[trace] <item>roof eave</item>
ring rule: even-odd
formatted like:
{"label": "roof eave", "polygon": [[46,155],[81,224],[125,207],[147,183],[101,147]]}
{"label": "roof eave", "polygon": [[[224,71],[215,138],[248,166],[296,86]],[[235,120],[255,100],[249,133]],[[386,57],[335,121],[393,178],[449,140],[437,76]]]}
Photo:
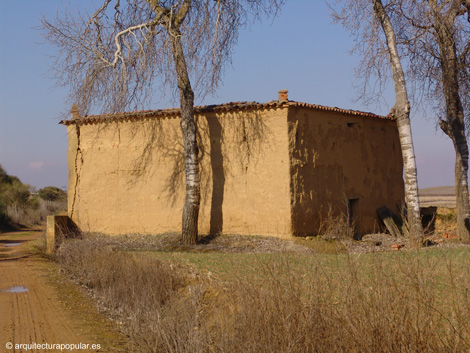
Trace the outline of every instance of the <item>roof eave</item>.
{"label": "roof eave", "polygon": [[[266,103],[250,102],[233,102],[217,105],[195,106],[195,113],[214,112],[229,112],[243,110],[283,108],[296,107],[335,112],[351,115],[388,120],[396,120],[391,116],[382,116],[371,113],[326,106],[305,103],[293,101],[286,101],[282,102],[276,101],[271,101]],[[175,118],[180,115],[180,108],[170,108],[168,109],[141,111],[127,112],[108,114],[94,115],[60,121],[59,124],[66,125],[99,123],[106,122],[122,121],[143,120],[156,117],[162,117]]]}

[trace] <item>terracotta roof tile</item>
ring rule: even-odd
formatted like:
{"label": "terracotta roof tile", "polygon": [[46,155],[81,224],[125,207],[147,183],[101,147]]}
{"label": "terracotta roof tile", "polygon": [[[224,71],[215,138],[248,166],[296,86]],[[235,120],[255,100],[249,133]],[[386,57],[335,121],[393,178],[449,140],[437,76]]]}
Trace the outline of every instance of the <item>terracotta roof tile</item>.
{"label": "terracotta roof tile", "polygon": [[[262,109],[268,109],[290,107],[299,107],[317,110],[330,111],[352,115],[364,117],[383,119],[390,120],[395,120],[390,116],[382,116],[371,113],[325,106],[292,101],[283,102],[275,101],[271,101],[266,103],[250,102],[233,102],[217,105],[213,105],[195,106],[195,113],[213,112]],[[143,120],[155,117],[161,117],[176,118],[180,113],[180,108],[165,108],[167,109],[138,111],[117,113],[107,114],[93,115],[65,120],[60,121],[60,124],[66,125],[79,124],[79,125],[97,123],[117,121]]]}

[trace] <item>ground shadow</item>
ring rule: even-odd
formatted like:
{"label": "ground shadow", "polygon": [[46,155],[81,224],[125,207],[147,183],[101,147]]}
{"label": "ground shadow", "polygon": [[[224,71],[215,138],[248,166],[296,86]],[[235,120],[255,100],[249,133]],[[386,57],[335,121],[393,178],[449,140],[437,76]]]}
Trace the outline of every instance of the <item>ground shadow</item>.
{"label": "ground shadow", "polygon": [[437,207],[432,206],[430,207],[421,207],[420,209],[420,213],[422,222],[422,226],[425,231],[430,234],[434,233],[435,229],[435,225],[437,213]]}
{"label": "ground shadow", "polygon": [[[6,239],[1,239],[0,241],[0,245],[6,246],[10,246],[19,245],[28,241],[29,240],[20,240],[12,239],[14,240]],[[13,244],[15,245],[11,245],[12,244]]]}
{"label": "ground shadow", "polygon": [[198,244],[202,245],[206,245],[209,244],[216,239],[221,235],[220,232],[217,234],[209,234],[199,239]]}

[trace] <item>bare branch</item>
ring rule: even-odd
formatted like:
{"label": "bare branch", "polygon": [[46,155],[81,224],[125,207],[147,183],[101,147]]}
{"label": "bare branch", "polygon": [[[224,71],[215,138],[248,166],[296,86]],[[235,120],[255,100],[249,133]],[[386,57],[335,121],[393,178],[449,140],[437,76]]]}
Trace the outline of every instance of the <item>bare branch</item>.
{"label": "bare branch", "polygon": [[452,136],[451,131],[450,131],[448,122],[442,119],[441,116],[438,116],[439,125],[441,129],[444,133],[450,137]]}
{"label": "bare branch", "polygon": [[[115,36],[114,41],[116,46],[116,50],[114,54],[114,58],[112,62],[107,61],[103,58],[100,59],[114,68],[116,67],[118,60],[125,61],[122,57],[122,52],[121,37],[128,33],[132,34],[134,38],[136,43],[138,44],[138,48],[137,52],[143,52],[144,48],[143,44],[138,40],[137,35],[133,32],[136,30],[141,30],[144,28],[151,28],[157,25],[160,21],[160,18],[164,15],[160,15],[160,16],[149,22],[129,27],[124,30],[120,32]],[[131,50],[130,46],[128,46],[128,49]]]}
{"label": "bare branch", "polygon": [[399,3],[400,15],[403,16],[413,27],[418,28],[427,31],[427,30],[431,30],[433,28],[433,24],[425,25],[418,23],[418,21],[413,18],[409,16],[408,17],[407,11],[404,11],[403,8],[403,2],[401,2]]}
{"label": "bare branch", "polygon": [[202,97],[214,91],[220,81],[225,65],[230,62],[230,56],[237,39],[239,28],[250,23],[252,18],[256,18],[264,13],[268,15],[275,14],[283,0],[240,0],[228,1],[202,0],[198,1],[180,0],[101,0],[97,10],[90,11],[91,15],[82,14],[77,10],[65,12],[54,21],[43,21],[45,37],[57,46],[60,50],[54,70],[59,83],[70,87],[70,102],[78,104],[82,113],[87,112],[94,108],[104,112],[143,108],[144,104],[149,102],[158,88],[168,87],[167,91],[160,90],[157,92],[176,92],[176,78],[171,51],[171,37],[181,36],[189,73],[197,97]]}
{"label": "bare branch", "polygon": [[183,0],[183,3],[180,9],[176,15],[174,20],[172,22],[174,27],[179,29],[189,12],[191,5],[191,0]]}
{"label": "bare branch", "polygon": [[[90,19],[87,24],[88,25],[92,23],[97,23],[96,20],[107,8],[109,4],[112,0],[105,0],[104,4],[90,17]],[[118,7],[119,2],[118,0],[116,7],[117,5]]]}

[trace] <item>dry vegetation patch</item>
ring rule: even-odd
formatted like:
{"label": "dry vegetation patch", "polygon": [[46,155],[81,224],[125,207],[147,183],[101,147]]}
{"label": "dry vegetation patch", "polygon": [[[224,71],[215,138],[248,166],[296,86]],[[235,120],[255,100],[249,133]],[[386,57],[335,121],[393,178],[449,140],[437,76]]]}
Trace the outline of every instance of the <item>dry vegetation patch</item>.
{"label": "dry vegetation patch", "polygon": [[321,254],[299,244],[291,244],[279,248],[290,251],[272,251],[273,245],[256,238],[250,238],[266,248],[255,253],[241,236],[237,245],[221,245],[230,241],[223,236],[210,240],[218,243],[210,248],[205,244],[171,251],[178,243],[176,234],[153,238],[88,236],[81,240],[65,242],[61,247],[57,257],[63,269],[86,287],[131,338],[135,352],[435,352],[470,352],[470,307],[467,296],[470,291],[470,248],[434,248],[415,251],[360,254]]}
{"label": "dry vegetation patch", "polygon": [[439,207],[437,210],[435,226],[435,233],[441,235],[448,234],[456,234],[457,228],[456,223],[457,225],[457,216],[455,208],[449,208]]}
{"label": "dry vegetation patch", "polygon": [[93,239],[107,245],[117,249],[126,250],[174,252],[203,252],[244,253],[279,253],[284,252],[307,253],[313,252],[313,250],[294,240],[279,239],[274,237],[226,235],[213,236],[209,235],[202,237],[197,245],[181,245],[181,235],[177,233],[167,233],[156,235],[122,235],[109,237],[109,236],[98,234],[87,234],[88,239]]}

